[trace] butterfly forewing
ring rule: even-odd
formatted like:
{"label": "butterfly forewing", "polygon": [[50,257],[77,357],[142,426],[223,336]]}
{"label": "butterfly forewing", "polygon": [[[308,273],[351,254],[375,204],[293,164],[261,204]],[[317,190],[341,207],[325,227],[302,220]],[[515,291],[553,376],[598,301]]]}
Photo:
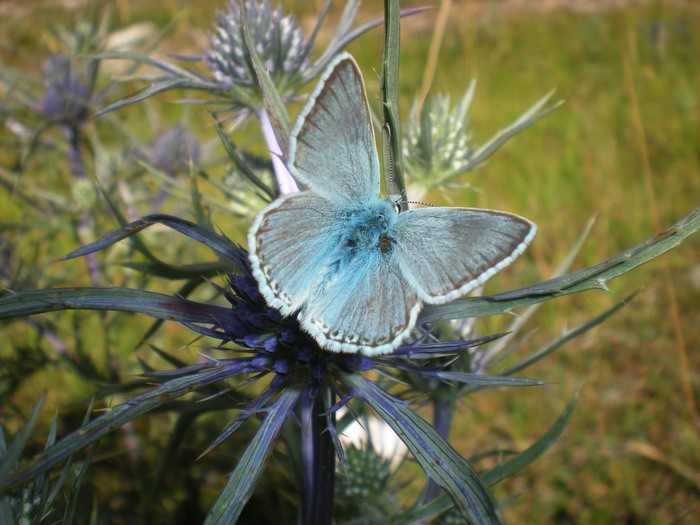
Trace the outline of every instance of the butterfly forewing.
{"label": "butterfly forewing", "polygon": [[256,279],[264,296],[270,305],[277,308],[285,315],[297,311],[309,297],[310,292],[316,287],[324,266],[336,247],[331,229],[334,224],[329,202],[311,192],[302,192],[289,195],[275,201],[258,215],[248,235],[251,265]]}
{"label": "butterfly forewing", "polygon": [[426,303],[439,304],[455,299],[482,284],[495,273],[509,264],[523,251],[535,235],[536,227],[530,221],[508,213],[488,210],[460,208],[423,208],[400,214],[395,228],[396,242],[395,248],[401,270],[416,289],[421,299]]}
{"label": "butterfly forewing", "polygon": [[377,197],[379,192],[379,163],[364,83],[357,65],[349,54],[343,52],[328,69],[297,120],[290,139],[289,168],[293,175],[312,190],[334,202],[345,203],[364,201]]}

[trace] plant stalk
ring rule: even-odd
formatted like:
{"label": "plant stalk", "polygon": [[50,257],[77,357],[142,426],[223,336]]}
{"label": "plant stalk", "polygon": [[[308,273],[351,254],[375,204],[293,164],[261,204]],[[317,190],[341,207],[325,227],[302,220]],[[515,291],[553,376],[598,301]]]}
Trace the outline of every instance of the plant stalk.
{"label": "plant stalk", "polygon": [[[64,135],[68,144],[68,148],[67,155],[71,173],[74,181],[83,180],[86,178],[85,166],[80,147],[80,132],[78,126],[74,125],[66,125],[63,129]],[[82,210],[77,220],[76,229],[77,237],[80,243],[84,245],[87,244],[93,240],[92,229],[92,218],[89,210]],[[91,280],[94,285],[99,285],[103,283],[102,272],[96,253],[86,255],[86,262]]]}
{"label": "plant stalk", "polygon": [[335,472],[335,451],[331,433],[327,429],[326,408],[323,401],[323,396],[318,394],[313,397],[306,396],[302,403],[301,411],[302,427],[302,459],[304,479],[303,512],[303,525],[332,525]]}
{"label": "plant stalk", "polygon": [[[433,428],[447,441],[450,432],[454,411],[455,404],[453,399],[438,399],[433,404]],[[431,478],[424,496],[424,501],[428,502],[436,498],[442,492],[439,487]]]}

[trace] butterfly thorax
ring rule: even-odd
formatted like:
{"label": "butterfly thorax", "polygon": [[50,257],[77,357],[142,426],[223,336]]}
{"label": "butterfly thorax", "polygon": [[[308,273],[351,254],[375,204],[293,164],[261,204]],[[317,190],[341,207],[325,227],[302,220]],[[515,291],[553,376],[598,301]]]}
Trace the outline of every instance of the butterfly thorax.
{"label": "butterfly thorax", "polygon": [[395,240],[392,231],[398,215],[393,204],[389,201],[384,199],[360,204],[337,211],[338,223],[343,228],[337,238],[337,248],[328,266],[328,277],[351,266],[354,261],[365,259],[369,255],[381,253],[388,258],[392,253]]}

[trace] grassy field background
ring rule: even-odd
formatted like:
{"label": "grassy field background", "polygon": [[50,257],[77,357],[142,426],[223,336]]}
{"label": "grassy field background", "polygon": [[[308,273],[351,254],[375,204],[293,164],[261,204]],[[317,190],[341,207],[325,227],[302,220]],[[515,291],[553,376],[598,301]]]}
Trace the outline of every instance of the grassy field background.
{"label": "grassy field background", "polygon": [[[474,189],[450,199],[460,205],[508,210],[532,219],[539,227],[538,236],[525,256],[487,286],[487,292],[506,290],[546,278],[554,272],[592,216],[596,223],[574,264],[575,269],[607,259],[677,221],[700,203],[700,8],[692,2],[630,2],[613,10],[604,2],[572,2],[573,10],[555,1],[546,9],[533,2],[453,2],[432,91],[451,93],[456,100],[474,77],[479,82],[470,117],[475,142],[484,141],[552,88],[565,103],[551,115],[507,144],[485,167],[465,177]],[[634,301],[604,325],[577,339],[529,371],[528,376],[546,380],[548,385],[535,389],[485,392],[463,401],[451,440],[466,457],[492,448],[523,449],[540,436],[580,390],[579,405],[559,445],[520,475],[497,486],[498,497],[518,496],[503,510],[508,523],[575,524],[693,524],[700,513],[700,397],[700,238],[694,237],[678,249],[597,292],[562,299],[543,307],[531,322],[532,332],[518,352],[522,355],[611,306],[630,293],[642,289]],[[6,232],[2,241],[14,245],[13,267],[28,275],[26,288],[75,284],[79,263],[47,264],[76,246],[67,224],[51,224],[2,187],[0,221]],[[117,26],[145,20],[158,29],[179,18],[159,48],[161,52],[198,53],[207,46],[206,35],[222,2],[191,4],[184,1],[141,2],[124,0],[112,3]],[[37,76],[45,42],[37,30],[61,20],[69,21],[75,12],[55,2],[32,3],[7,1],[0,5],[0,43],[4,62]],[[404,117],[422,83],[437,10],[406,19],[402,35],[401,83]],[[88,316],[83,322],[68,314],[49,317],[64,334],[72,331],[66,324],[81,323],[81,331],[95,329],[95,342],[85,350],[109,368],[104,351],[125,370],[137,370],[136,357],[163,366],[146,348],[131,352],[138,339],[137,330],[102,338],[104,318]],[[50,386],[45,413],[90,392],[91,386],[77,380],[66,369],[41,373],[12,393],[6,413],[11,428],[36,400],[37,384]],[[147,110],[129,109],[119,112],[138,138],[150,137],[149,113],[173,123],[185,120],[193,131],[217,145],[206,113],[171,104],[177,97],[168,95],[147,102]],[[378,97],[376,74],[380,67],[381,32],[376,30],[349,46],[365,73],[369,91]],[[168,327],[155,341],[162,347],[177,352],[192,337],[177,327]],[[214,222],[242,243],[247,223],[214,209]],[[29,183],[59,190],[69,184],[65,174],[34,171]],[[314,6],[285,2],[309,31],[314,23]],[[6,329],[14,345],[32,343],[22,327],[11,325]],[[358,19],[365,20],[380,14],[380,6],[366,1]],[[168,247],[172,256],[197,260],[189,247]],[[101,235],[115,226],[104,218],[95,226]],[[486,321],[482,330],[503,328],[505,320]],[[437,205],[446,202],[438,191],[425,199]],[[151,441],[162,442],[155,425],[149,427]],[[15,161],[14,152],[4,150],[3,164]],[[150,323],[135,319],[132,326],[146,329]],[[116,267],[110,274],[117,284],[122,279]],[[17,262],[32,260],[31,269]],[[106,258],[119,261],[119,251]],[[60,392],[50,388],[60,379]]]}

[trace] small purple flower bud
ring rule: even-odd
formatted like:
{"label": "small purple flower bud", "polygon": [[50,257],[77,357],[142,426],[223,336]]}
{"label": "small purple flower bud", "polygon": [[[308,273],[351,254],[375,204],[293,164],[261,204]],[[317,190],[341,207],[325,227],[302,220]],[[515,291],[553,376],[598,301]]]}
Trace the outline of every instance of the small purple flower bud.
{"label": "small purple flower bud", "polygon": [[[279,338],[279,341],[284,344],[291,345],[295,343],[299,340],[299,335],[298,331],[290,328],[286,328],[281,331]],[[304,348],[302,351],[306,350],[307,354],[311,355],[310,354],[308,349]],[[300,356],[301,358],[301,351]]]}
{"label": "small purple flower bud", "polygon": [[262,338],[259,334],[250,334],[243,337],[240,341],[242,343],[250,348],[257,348]]}
{"label": "small purple flower bud", "polygon": [[294,367],[285,359],[279,359],[274,363],[273,369],[276,373],[281,374],[288,374]]}
{"label": "small purple flower bud", "polygon": [[257,369],[262,370],[268,369],[270,361],[268,357],[260,356],[256,356],[252,361],[252,365]]}
{"label": "small purple flower bud", "polygon": [[264,350],[270,353],[274,352],[278,349],[279,345],[278,341],[276,337],[269,337],[263,342],[263,346]]}

